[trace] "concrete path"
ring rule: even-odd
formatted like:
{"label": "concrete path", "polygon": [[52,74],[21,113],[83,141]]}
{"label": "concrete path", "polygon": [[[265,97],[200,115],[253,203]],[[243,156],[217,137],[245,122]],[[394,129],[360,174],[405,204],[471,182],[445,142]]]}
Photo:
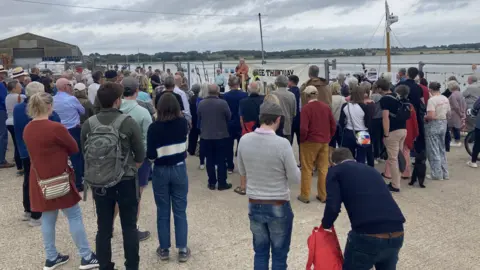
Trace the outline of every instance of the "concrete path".
{"label": "concrete path", "polygon": [[[455,269],[480,269],[480,198],[480,170],[471,169],[465,165],[469,158],[463,148],[454,148],[448,156],[451,181],[426,181],[427,189],[413,188],[408,186],[406,181],[402,180],[402,192],[394,195],[407,219],[405,242],[400,257],[398,269],[426,270]],[[198,162],[197,157],[189,157],[187,162],[190,187],[188,201],[189,245],[192,250],[192,258],[188,263],[180,265],[173,259],[169,262],[160,262],[155,253],[158,243],[156,228],[156,209],[150,185],[144,192],[139,223],[142,229],[149,229],[152,233],[152,237],[141,244],[141,262],[140,269],[242,270],[253,269],[253,259],[252,240],[247,213],[247,198],[231,191],[208,191],[206,171],[197,170]],[[27,223],[20,221],[22,210],[22,178],[15,175],[15,169],[0,170],[0,240],[0,269],[12,270],[16,269],[29,270],[42,269],[45,259],[40,228],[29,228]],[[289,255],[289,269],[304,269],[308,252],[306,242],[314,226],[318,226],[323,215],[324,205],[316,201],[312,194],[312,203],[305,205],[296,200],[300,186],[292,186],[292,205],[295,216],[291,248]],[[71,255],[71,261],[61,269],[78,269],[80,259],[68,231],[68,224],[64,215],[59,215],[57,226],[57,247],[60,252]],[[86,203],[81,203],[85,225],[91,245],[95,247],[96,219],[93,203],[90,196]],[[117,218],[112,246],[116,265],[123,270],[123,251],[120,224]],[[335,224],[343,249],[350,224],[344,210]],[[239,174],[233,174],[228,178],[235,186],[239,184]],[[10,161],[13,157],[11,150],[7,156]],[[172,244],[174,247],[174,237],[172,229]],[[379,165],[378,170],[382,169],[384,165]]]}

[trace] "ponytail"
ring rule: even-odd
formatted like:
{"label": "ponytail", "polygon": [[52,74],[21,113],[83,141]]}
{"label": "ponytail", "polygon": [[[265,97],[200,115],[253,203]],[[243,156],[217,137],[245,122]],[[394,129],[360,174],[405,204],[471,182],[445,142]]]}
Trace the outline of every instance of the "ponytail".
{"label": "ponytail", "polygon": [[51,95],[47,93],[43,92],[32,95],[29,99],[28,104],[28,114],[31,118],[35,118],[46,114],[49,112],[49,105],[53,104],[53,99]]}

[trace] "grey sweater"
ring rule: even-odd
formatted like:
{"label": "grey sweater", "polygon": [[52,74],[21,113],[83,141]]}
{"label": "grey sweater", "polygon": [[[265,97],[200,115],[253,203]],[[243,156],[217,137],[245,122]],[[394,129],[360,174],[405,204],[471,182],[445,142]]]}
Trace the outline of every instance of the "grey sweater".
{"label": "grey sweater", "polygon": [[291,135],[292,121],[296,114],[296,99],[294,94],[286,89],[287,88],[279,88],[273,92],[274,95],[278,97],[285,119],[283,134],[286,135]]}
{"label": "grey sweater", "polygon": [[231,118],[231,113],[228,105],[226,101],[215,97],[209,96],[201,101],[198,106],[197,111],[198,123],[200,123],[200,132],[201,130],[200,138],[208,140],[229,138],[228,122]]}
{"label": "grey sweater", "polygon": [[261,200],[290,200],[290,195],[289,182],[300,183],[300,171],[296,163],[292,147],[287,139],[278,136],[273,132],[266,131],[258,127],[255,131],[244,135],[240,141],[238,148],[238,166],[240,175],[246,176],[247,180],[246,192],[249,198]]}

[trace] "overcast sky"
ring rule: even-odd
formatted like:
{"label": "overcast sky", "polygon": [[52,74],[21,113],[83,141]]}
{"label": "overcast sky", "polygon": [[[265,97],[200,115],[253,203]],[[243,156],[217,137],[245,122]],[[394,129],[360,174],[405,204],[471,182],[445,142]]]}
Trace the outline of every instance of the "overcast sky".
{"label": "overcast sky", "polygon": [[[260,50],[260,39],[257,13],[264,13],[263,21],[264,47],[266,51],[309,48],[329,49],[334,48],[362,48],[383,47],[384,29],[383,22],[374,36],[378,24],[384,17],[384,0],[372,0],[171,0],[92,0],[88,1],[74,0],[31,0],[36,2],[58,3],[103,8],[157,12],[161,13],[204,14],[217,14],[222,16],[165,15],[139,12],[108,11],[19,2],[12,0],[1,0],[2,6],[7,7],[0,18],[2,29],[0,39],[29,32],[77,45],[82,49],[83,53],[126,53],[172,51],[207,50],[214,51],[228,49],[253,49]],[[398,40],[392,37],[392,46],[408,47],[422,45],[437,45],[459,43],[480,42],[477,34],[480,24],[480,0],[389,0],[391,12],[399,16],[399,22],[391,26]]]}

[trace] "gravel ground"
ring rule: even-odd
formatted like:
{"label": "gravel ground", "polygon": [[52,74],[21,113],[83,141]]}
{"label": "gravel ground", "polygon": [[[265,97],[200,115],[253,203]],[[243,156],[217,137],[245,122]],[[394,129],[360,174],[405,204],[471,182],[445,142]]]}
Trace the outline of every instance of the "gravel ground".
{"label": "gravel ground", "polygon": [[[465,166],[468,157],[463,148],[454,148],[448,155],[451,180],[445,181],[426,181],[427,189],[413,188],[407,185],[407,181],[402,180],[402,192],[394,195],[407,220],[405,227],[406,231],[404,247],[401,251],[398,269],[426,270],[455,269],[480,269],[480,258],[479,254],[480,232],[477,227],[480,222],[480,181],[477,170]],[[197,169],[198,159],[190,156],[187,161],[190,185],[188,210],[189,233],[189,245],[192,250],[192,257],[188,263],[178,264],[175,259],[168,262],[160,262],[155,253],[158,244],[156,228],[156,209],[150,185],[144,192],[139,223],[142,228],[152,231],[152,237],[140,245],[141,269],[195,269],[236,270],[253,269],[252,237],[247,216],[247,198],[231,191],[208,191],[206,172]],[[40,228],[31,228],[19,219],[23,211],[22,202],[22,178],[15,175],[15,168],[1,170],[0,177],[0,228],[0,238],[2,242],[0,249],[0,269],[42,269],[44,262],[44,253]],[[292,207],[295,215],[294,228],[288,262],[290,269],[305,269],[308,251],[306,241],[313,227],[320,224],[323,213],[324,205],[316,201],[312,195],[312,202],[306,206],[295,199],[299,192],[299,186],[292,185]],[[71,261],[60,269],[78,269],[80,259],[68,231],[67,219],[60,214],[57,224],[57,249],[62,253],[71,255]],[[93,202],[90,195],[89,200],[81,203],[86,229],[90,242],[93,247],[96,230],[96,219]],[[117,218],[112,244],[114,261],[119,266],[123,265],[123,251],[120,224]],[[343,248],[350,226],[346,212],[342,211],[335,225]],[[235,186],[239,184],[239,174],[233,174],[228,178]],[[7,160],[12,160],[13,152],[9,151]],[[383,169],[383,165],[379,164],[378,169]],[[172,233],[172,246],[174,241]]]}

